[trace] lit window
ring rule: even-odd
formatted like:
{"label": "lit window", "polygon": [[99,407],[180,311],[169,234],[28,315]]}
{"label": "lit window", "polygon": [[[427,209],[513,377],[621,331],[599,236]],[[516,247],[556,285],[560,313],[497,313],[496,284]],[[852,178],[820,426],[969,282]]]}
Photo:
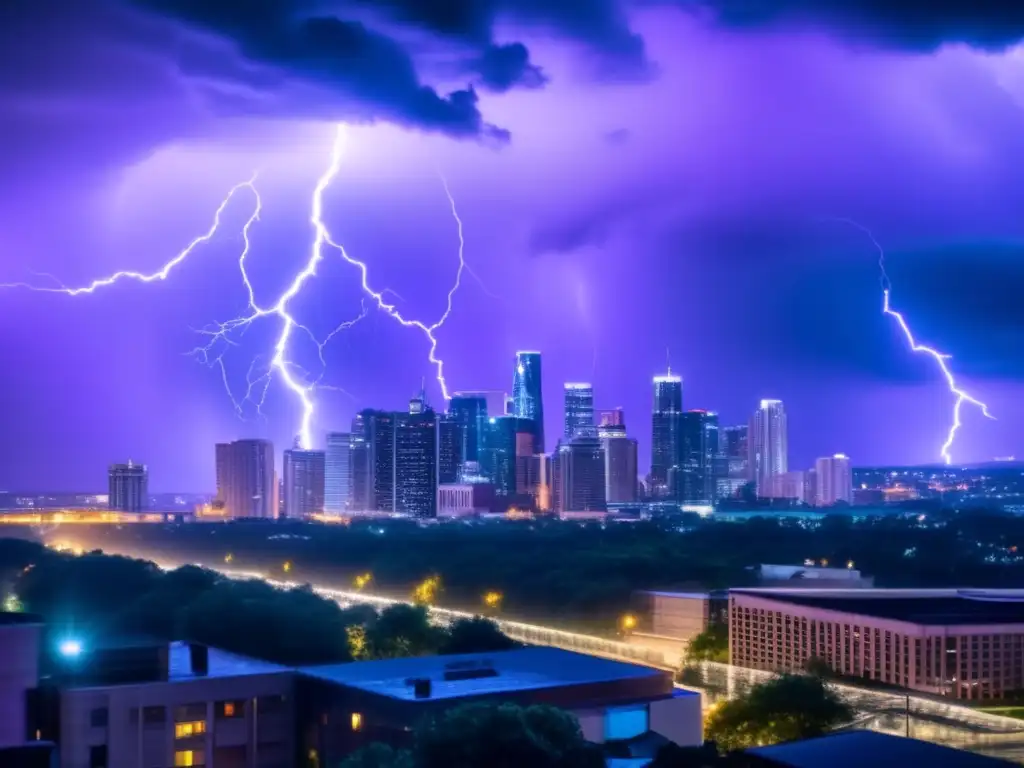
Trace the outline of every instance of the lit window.
{"label": "lit window", "polygon": [[353,712],[351,716],[351,727],[353,731],[359,731],[362,729],[363,719],[361,713]]}
{"label": "lit window", "polygon": [[179,723],[175,724],[175,739],[181,739],[205,733],[206,731],[206,725],[205,721],[195,721],[191,722]]}
{"label": "lit window", "polygon": [[235,706],[234,702],[225,702],[223,708],[223,715],[226,717],[235,717]]}
{"label": "lit window", "polygon": [[175,751],[174,764],[175,768],[187,768],[195,765],[194,758],[194,752],[191,750]]}

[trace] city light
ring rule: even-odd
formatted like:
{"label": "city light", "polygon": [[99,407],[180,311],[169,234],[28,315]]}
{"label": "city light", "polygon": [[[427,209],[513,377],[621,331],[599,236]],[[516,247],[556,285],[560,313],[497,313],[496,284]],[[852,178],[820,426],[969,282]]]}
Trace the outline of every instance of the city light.
{"label": "city light", "polygon": [[432,605],[436,600],[437,595],[440,590],[440,578],[437,576],[430,576],[414,588],[412,597],[414,603],[424,605]]}
{"label": "city light", "polygon": [[486,606],[491,609],[495,609],[499,608],[503,599],[503,595],[501,592],[492,590],[485,593],[483,597],[483,601]]}
{"label": "city light", "polygon": [[58,649],[61,655],[68,658],[78,657],[81,653],[83,649],[80,641],[73,639],[65,639],[59,643]]}
{"label": "city light", "polygon": [[292,569],[292,565],[291,561],[285,561],[282,566],[283,573],[289,573]]}
{"label": "city light", "polygon": [[364,589],[372,580],[372,574],[368,572],[355,576],[354,583],[355,587],[360,590]]}
{"label": "city light", "polygon": [[632,614],[624,614],[620,620],[620,626],[624,632],[628,632],[634,630],[638,623],[637,617]]}
{"label": "city light", "polygon": [[224,558],[224,562],[228,564],[232,563],[234,558],[232,553],[227,553]]}

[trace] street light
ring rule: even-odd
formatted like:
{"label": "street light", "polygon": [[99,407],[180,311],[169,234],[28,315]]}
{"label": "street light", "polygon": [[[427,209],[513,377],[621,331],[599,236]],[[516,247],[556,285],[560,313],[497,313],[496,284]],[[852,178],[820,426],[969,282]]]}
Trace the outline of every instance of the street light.
{"label": "street light", "polygon": [[636,617],[631,614],[624,614],[620,620],[620,624],[624,632],[628,632],[636,628],[638,622]]}
{"label": "street light", "polygon": [[291,561],[285,561],[282,566],[282,569],[284,573],[288,573],[292,570],[292,565]]}
{"label": "street light", "polygon": [[503,598],[503,594],[498,591],[492,590],[487,592],[483,596],[483,601],[486,607],[493,609],[499,608]]}
{"label": "street light", "polygon": [[363,590],[372,580],[372,574],[369,572],[357,575],[354,580],[354,584],[357,590]]}
{"label": "street light", "polygon": [[58,649],[61,655],[68,658],[74,658],[80,655],[82,651],[82,646],[80,641],[71,638],[63,640],[59,645]]}
{"label": "street light", "polygon": [[225,563],[230,564],[233,560],[233,553],[229,553],[225,555],[224,560]]}

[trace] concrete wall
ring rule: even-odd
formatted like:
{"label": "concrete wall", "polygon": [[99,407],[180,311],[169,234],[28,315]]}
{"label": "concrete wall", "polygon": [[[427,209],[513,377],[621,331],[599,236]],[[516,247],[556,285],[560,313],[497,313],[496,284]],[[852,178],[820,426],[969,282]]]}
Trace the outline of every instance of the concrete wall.
{"label": "concrete wall", "polygon": [[38,681],[41,625],[31,624],[0,625],[0,748],[22,744],[27,740],[26,707],[26,696],[28,690],[36,687]]}

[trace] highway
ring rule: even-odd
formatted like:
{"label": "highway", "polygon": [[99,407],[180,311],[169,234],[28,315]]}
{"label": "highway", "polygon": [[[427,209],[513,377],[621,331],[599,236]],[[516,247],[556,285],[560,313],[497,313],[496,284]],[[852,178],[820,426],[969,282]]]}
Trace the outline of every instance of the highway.
{"label": "highway", "polygon": [[[897,735],[910,735],[916,738],[1024,763],[1024,721],[980,711],[942,700],[912,694],[906,695],[836,684],[839,693],[858,713],[855,726]],[[678,667],[678,657],[668,658],[664,651],[635,644],[499,618],[494,620],[506,635],[521,642],[554,647],[671,670]],[[705,661],[702,665],[702,685],[689,687],[702,693],[705,707],[741,694],[755,684],[771,677],[771,673]],[[364,592],[339,590],[311,585],[316,593],[345,607],[357,604],[369,604],[379,609],[405,601]],[[282,589],[298,588],[302,583],[272,579],[261,573],[196,563],[231,578],[263,580]],[[432,619],[439,624],[447,624],[456,619],[470,617],[475,614],[433,606],[429,608]],[[162,569],[172,569],[178,565],[160,563]]]}

